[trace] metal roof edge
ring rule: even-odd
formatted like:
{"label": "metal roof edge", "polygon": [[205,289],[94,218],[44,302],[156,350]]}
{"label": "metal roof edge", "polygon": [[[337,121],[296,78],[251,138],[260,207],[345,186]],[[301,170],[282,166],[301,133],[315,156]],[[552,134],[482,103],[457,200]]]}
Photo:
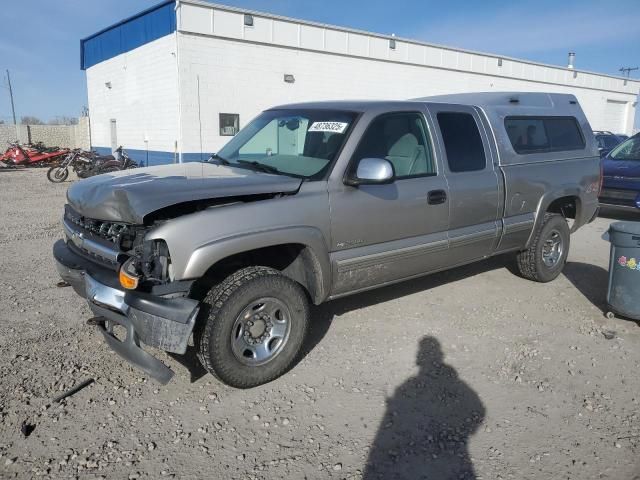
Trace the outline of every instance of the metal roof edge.
{"label": "metal roof edge", "polygon": [[531,65],[546,67],[560,70],[594,75],[616,79],[636,83],[640,86],[640,79],[631,78],[596,72],[585,70],[575,69],[523,59],[496,54],[453,47],[412,39],[345,27],[289,17],[260,11],[240,8],[216,3],[203,0],[170,0],[176,2],[178,5],[182,3],[219,9],[224,11],[247,14],[278,20],[334,30],[386,39],[392,39],[412,44],[442,49],[457,52],[484,56],[490,58],[501,59]]}
{"label": "metal roof edge", "polygon": [[177,3],[177,0],[165,0],[138,13],[124,19],[109,26],[104,28],[101,30],[81,39],[81,44],[105,32],[138,18],[143,16],[164,6],[173,3]]}

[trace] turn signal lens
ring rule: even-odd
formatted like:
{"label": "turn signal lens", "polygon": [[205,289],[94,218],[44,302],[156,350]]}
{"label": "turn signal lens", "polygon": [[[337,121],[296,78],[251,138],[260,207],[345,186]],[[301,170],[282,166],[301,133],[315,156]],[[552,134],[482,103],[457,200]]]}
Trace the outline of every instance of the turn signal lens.
{"label": "turn signal lens", "polygon": [[119,280],[122,287],[126,289],[133,290],[137,288],[139,281],[139,277],[133,276],[126,272],[121,267],[119,274]]}

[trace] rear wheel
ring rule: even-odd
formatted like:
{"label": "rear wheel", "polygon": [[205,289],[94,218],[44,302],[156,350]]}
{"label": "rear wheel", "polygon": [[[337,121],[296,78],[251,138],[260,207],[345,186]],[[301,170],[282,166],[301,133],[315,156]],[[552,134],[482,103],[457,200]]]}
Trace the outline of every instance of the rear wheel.
{"label": "rear wheel", "polygon": [[204,301],[199,325],[194,335],[200,361],[207,370],[227,384],[239,388],[249,388],[269,382],[280,376],[290,369],[301,352],[309,323],[309,305],[306,294],[300,285],[274,269],[266,267],[247,267],[231,275],[209,292]]}
{"label": "rear wheel", "polygon": [[60,183],[66,180],[69,174],[68,167],[52,166],[47,172],[47,176],[48,180],[54,183]]}
{"label": "rear wheel", "polygon": [[559,214],[545,214],[543,223],[536,234],[528,249],[518,253],[517,262],[520,273],[525,278],[539,282],[549,282],[558,277],[565,265],[570,245],[570,231],[566,220]]}

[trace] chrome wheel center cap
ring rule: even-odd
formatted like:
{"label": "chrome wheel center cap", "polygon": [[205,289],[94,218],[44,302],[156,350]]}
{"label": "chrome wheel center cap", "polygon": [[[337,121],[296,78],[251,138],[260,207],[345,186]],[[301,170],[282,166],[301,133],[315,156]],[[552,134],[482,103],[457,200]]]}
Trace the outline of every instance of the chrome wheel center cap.
{"label": "chrome wheel center cap", "polygon": [[253,321],[248,330],[250,334],[253,338],[258,338],[263,335],[267,328],[267,323],[264,319],[260,318]]}

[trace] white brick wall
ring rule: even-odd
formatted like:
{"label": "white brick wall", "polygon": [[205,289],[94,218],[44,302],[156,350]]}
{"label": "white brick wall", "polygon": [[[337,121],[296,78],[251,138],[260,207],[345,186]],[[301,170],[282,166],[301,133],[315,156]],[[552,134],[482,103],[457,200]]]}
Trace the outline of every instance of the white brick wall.
{"label": "white brick wall", "polygon": [[[220,112],[240,114],[241,128],[262,110],[271,106],[290,102],[334,99],[405,99],[431,95],[476,91],[543,91],[576,94],[594,129],[610,129],[603,121],[605,117],[603,113],[608,99],[628,102],[627,132],[632,129],[634,109],[631,105],[637,98],[633,94],[547,83],[519,78],[507,78],[484,74],[353,57],[181,33],[179,37],[183,147],[185,152],[198,152],[200,143],[199,133],[201,120],[203,152],[217,151],[229,138],[219,136],[218,116]],[[295,84],[284,83],[284,73],[295,75]],[[198,109],[197,77],[200,81],[200,113]],[[503,67],[512,68],[505,60]]]}
{"label": "white brick wall", "polygon": [[[86,71],[93,146],[111,147],[110,119],[116,119],[117,131],[117,143],[131,149],[146,149],[145,139],[148,139],[148,150],[174,152],[174,142],[179,141],[178,98],[178,84],[175,35],[168,35],[131,51],[92,66]],[[107,82],[111,83],[111,89],[106,86]]]}

